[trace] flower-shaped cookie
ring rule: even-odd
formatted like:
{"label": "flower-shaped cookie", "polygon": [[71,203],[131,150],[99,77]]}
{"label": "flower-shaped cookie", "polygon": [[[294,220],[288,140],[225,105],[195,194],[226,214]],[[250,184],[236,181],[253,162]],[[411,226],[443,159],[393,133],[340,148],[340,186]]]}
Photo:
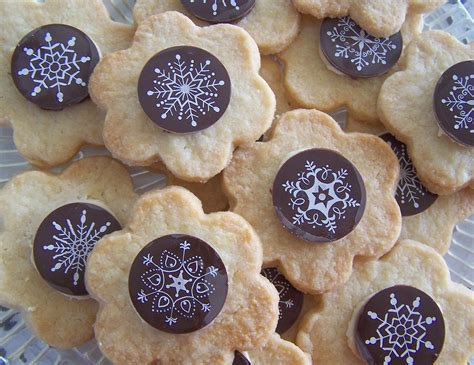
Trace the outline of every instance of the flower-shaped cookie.
{"label": "flower-shaped cookie", "polygon": [[275,95],[276,101],[276,106],[275,115],[278,116],[292,109],[291,103],[289,102],[287,97],[286,92],[284,85],[283,80],[282,68],[279,63],[275,58],[275,56],[262,56],[261,61],[261,67],[259,72],[260,74],[268,84],[271,88]]}
{"label": "flower-shaped cookie", "polygon": [[[262,240],[264,251],[264,262],[266,266],[275,265],[295,287],[304,292],[317,293],[329,290],[347,280],[352,270],[352,261],[356,255],[380,257],[393,246],[400,232],[401,220],[400,211],[394,197],[399,168],[397,159],[384,142],[374,136],[359,134],[345,134],[331,117],[315,110],[296,110],[284,114],[279,120],[269,141],[250,145],[237,151],[231,164],[224,172],[224,188],[228,194],[232,210],[241,215],[254,227]],[[291,166],[294,159],[299,160],[294,170]],[[308,152],[313,156],[307,158],[301,154]],[[312,149],[318,149],[314,155]]]}
{"label": "flower-shaped cookie", "polygon": [[[184,180],[204,182],[216,175],[228,165],[235,147],[258,139],[270,127],[275,107],[275,98],[269,87],[259,75],[260,57],[255,43],[245,31],[235,26],[224,24],[200,28],[179,12],[167,12],[147,19],[139,25],[131,48],[105,56],[97,66],[91,78],[90,89],[92,98],[107,111],[104,129],[104,142],[113,155],[131,165],[151,165],[161,160],[174,175]],[[176,133],[169,133],[165,129],[175,131],[181,129]],[[160,66],[154,66],[155,60]],[[141,91],[137,93],[137,85]]]}
{"label": "flower-shaped cookie", "polygon": [[[230,13],[235,12],[236,24],[246,30],[256,42],[262,54],[271,54],[279,52],[286,48],[295,38],[299,29],[300,16],[290,0],[250,0],[228,1],[214,1],[198,0],[192,6],[193,0],[138,0],[134,8],[134,18],[138,24],[152,15],[169,11],[178,11],[188,16],[192,16],[196,24],[203,25],[210,24],[203,19],[212,20],[213,23],[218,22],[220,13]],[[215,7],[214,14],[210,11]],[[202,9],[194,9],[198,6]],[[195,16],[200,15],[200,19]]]}
{"label": "flower-shaped cookie", "polygon": [[442,257],[432,249],[415,241],[401,240],[390,253],[378,260],[361,260],[356,262],[353,274],[345,285],[329,293],[322,295],[320,306],[307,316],[307,320],[298,334],[297,342],[300,347],[311,353],[314,363],[364,364],[363,355],[359,353],[358,348],[373,356],[372,360],[378,364],[389,363],[426,364],[467,364],[470,355],[474,350],[474,296],[470,290],[451,281],[448,268]]}
{"label": "flower-shaped cookie", "polygon": [[[11,125],[14,131],[14,140],[18,149],[30,162],[43,167],[56,165],[65,162],[75,154],[83,144],[101,145],[104,114],[88,99],[58,111],[42,109],[35,102],[48,108],[46,101],[53,95],[64,95],[64,103],[68,103],[67,99],[69,91],[81,93],[80,98],[87,97],[87,84],[85,78],[89,78],[90,69],[84,69],[97,60],[100,55],[128,47],[133,36],[133,27],[111,21],[101,0],[48,0],[44,2],[29,0],[21,1],[7,0],[0,3],[0,42],[0,67],[3,71],[0,77],[0,121]],[[41,48],[36,49],[34,45],[26,44],[18,49],[16,59],[12,58],[15,48],[20,41],[28,43],[28,39],[21,39],[35,29],[52,24],[61,24],[75,27],[70,29],[74,34],[67,39],[65,28],[48,31],[46,27],[36,33],[42,35],[34,44],[40,44]],[[21,83],[24,87],[25,96],[16,88],[15,83]],[[64,50],[61,57],[57,50]],[[50,102],[60,103],[54,98]],[[93,55],[86,53],[93,49]],[[35,36],[29,34],[30,40]]]}
{"label": "flower-shaped cookie", "polygon": [[117,363],[150,363],[154,361],[165,363],[230,363],[234,350],[245,351],[263,346],[270,338],[276,327],[278,316],[278,295],[271,283],[259,275],[262,261],[262,252],[258,237],[248,223],[240,217],[230,212],[204,214],[199,199],[182,187],[169,187],[143,195],[132,210],[130,223],[122,230],[101,240],[89,258],[86,276],[87,287],[101,305],[95,326],[95,333],[101,348],[108,358]]}
{"label": "flower-shaped cookie", "polygon": [[[321,54],[320,45],[320,33],[321,21],[305,15],[302,20],[302,29],[295,41],[284,51],[279,54],[285,65],[285,86],[289,97],[295,104],[308,108],[315,108],[327,112],[332,112],[341,107],[347,107],[350,117],[369,125],[375,125],[379,123],[379,119],[377,115],[377,99],[380,89],[388,74],[367,78],[354,78],[331,70]],[[403,44],[407,44],[414,34],[420,33],[423,26],[422,17],[414,15],[408,18],[402,29]]]}
{"label": "flower-shaped cookie", "polygon": [[387,37],[398,32],[408,16],[408,13],[421,13],[428,12],[443,4],[445,0],[375,0],[340,0],[336,1],[320,0],[293,0],[294,6],[301,12],[305,14],[310,14],[319,19],[329,17],[333,18],[349,15],[359,24],[373,36],[382,37]]}
{"label": "flower-shaped cookie", "polygon": [[[98,306],[94,300],[81,297],[70,298],[74,292],[84,290],[84,267],[88,252],[99,237],[111,232],[119,224],[125,224],[130,206],[135,200],[132,183],[127,171],[121,164],[107,157],[90,157],[74,163],[58,176],[36,171],[24,173],[13,178],[0,192],[2,230],[0,236],[0,301],[4,305],[21,310],[34,333],[41,339],[52,346],[66,348],[77,346],[93,337],[93,327]],[[82,282],[64,286],[57,280],[71,279]],[[76,207],[71,215],[57,212],[71,206]],[[103,208],[108,210],[107,223],[100,215]]]}
{"label": "flower-shaped cookie", "polygon": [[289,364],[296,365],[311,365],[311,359],[310,355],[304,352],[298,347],[294,343],[281,339],[278,334],[274,334],[270,339],[265,346],[257,350],[249,351],[248,358],[252,365],[265,365],[269,364],[276,365],[285,365]]}
{"label": "flower-shaped cookie", "polygon": [[[440,100],[435,100],[435,88],[443,73],[455,64],[472,59],[474,55],[474,42],[466,46],[447,33],[439,31],[431,31],[422,34],[412,42],[406,51],[406,64],[405,68],[389,77],[382,87],[378,101],[378,107],[381,120],[390,132],[407,145],[409,153],[420,179],[429,190],[438,194],[448,194],[468,186],[474,187],[474,148],[460,144],[440,129],[434,107],[445,104]],[[472,137],[472,116],[469,121],[469,115],[472,111],[472,106],[468,103],[455,105],[445,105],[446,110],[459,111],[459,116],[454,116],[452,124],[465,113],[465,125],[454,130],[462,131],[470,129]],[[472,67],[466,79],[460,74],[467,84],[464,88],[454,86],[452,98],[456,98],[466,89],[472,103]]]}

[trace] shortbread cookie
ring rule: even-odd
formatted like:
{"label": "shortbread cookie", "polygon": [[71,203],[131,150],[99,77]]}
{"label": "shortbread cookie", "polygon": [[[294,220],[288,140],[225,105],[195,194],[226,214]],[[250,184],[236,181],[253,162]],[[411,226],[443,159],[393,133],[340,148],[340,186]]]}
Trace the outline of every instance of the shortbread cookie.
{"label": "shortbread cookie", "polygon": [[451,281],[448,268],[442,257],[432,249],[415,241],[401,240],[390,253],[378,260],[359,260],[355,263],[353,274],[345,285],[329,293],[322,295],[320,307],[310,314],[298,335],[297,342],[301,348],[311,353],[314,363],[360,364],[366,363],[383,364],[419,364],[454,364],[465,365],[474,350],[474,296],[470,290]]}
{"label": "shortbread cookie", "polygon": [[[378,107],[381,120],[393,135],[408,146],[408,151],[421,181],[430,191],[440,194],[449,194],[468,186],[474,187],[474,144],[473,123],[469,116],[472,111],[473,96],[471,92],[473,81],[472,75],[474,67],[474,44],[464,45],[447,33],[439,31],[430,31],[422,34],[410,44],[406,52],[406,68],[388,78],[382,87],[378,102]],[[449,118],[439,122],[435,111],[436,107]],[[453,65],[459,72],[448,77],[440,77],[446,72],[451,72]],[[448,133],[443,130],[443,126],[449,129]],[[444,90],[436,88],[443,85]]]}
{"label": "shortbread cookie", "polygon": [[[101,0],[48,0],[44,2],[29,0],[19,1],[7,0],[0,3],[0,67],[3,71],[0,77],[0,123],[10,124],[14,131],[14,142],[21,154],[31,162],[42,167],[57,165],[70,159],[83,144],[101,145],[104,115],[87,97],[87,82],[94,65],[100,56],[129,46],[133,33],[133,27],[111,21]],[[64,50],[62,59],[56,50]]]}
{"label": "shortbread cookie", "polygon": [[386,130],[385,126],[380,122],[372,124],[368,124],[354,119],[350,117],[348,117],[345,124],[344,129],[345,132],[351,132],[366,133],[375,135],[379,135],[385,132]]}
{"label": "shortbread cookie", "polygon": [[[168,187],[143,195],[132,210],[130,223],[122,230],[106,237],[99,242],[89,259],[86,277],[88,289],[101,305],[95,326],[95,332],[100,348],[109,359],[116,363],[192,363],[212,364],[231,363],[236,349],[241,352],[258,348],[270,340],[278,319],[278,295],[273,285],[259,274],[262,262],[262,251],[258,237],[250,225],[238,215],[227,212],[204,214],[199,201],[193,194],[180,187]],[[169,274],[163,276],[163,269]]]}
{"label": "shortbread cookie", "polygon": [[[320,33],[321,21],[305,15],[302,20],[302,30],[294,42],[286,50],[279,54],[285,65],[285,86],[290,100],[301,106],[318,109],[327,112],[332,112],[341,107],[346,107],[351,118],[356,119],[369,125],[377,125],[379,121],[376,104],[381,85],[388,75],[384,74],[379,76],[366,78],[354,78],[340,73],[327,65],[328,61],[320,53]],[[411,16],[404,26],[402,33],[404,44],[411,39],[413,35],[421,32],[423,23],[421,16]],[[369,68],[381,69],[375,64],[369,63]],[[348,65],[354,65],[357,63],[349,60]],[[380,61],[377,65],[386,66]],[[336,57],[336,59],[346,59],[342,57]],[[372,60],[368,56],[367,62]],[[340,19],[342,23],[346,19]]]}
{"label": "shortbread cookie", "polygon": [[[91,78],[90,87],[91,96],[107,113],[104,129],[104,142],[112,154],[130,165],[151,165],[161,160],[172,174],[186,181],[205,182],[223,170],[230,161],[235,147],[258,139],[271,125],[275,107],[275,98],[270,88],[258,74],[260,58],[256,44],[244,30],[233,25],[221,24],[210,27],[199,27],[179,12],[167,12],[147,19],[139,25],[131,48],[108,55],[98,64]],[[185,79],[183,94],[178,87],[170,77]]]}
{"label": "shortbread cookie", "polygon": [[403,24],[408,17],[408,12],[417,14],[428,12],[443,4],[445,0],[375,0],[293,0],[294,6],[301,12],[305,14],[309,14],[319,19],[328,17],[333,18],[341,17],[349,15],[368,32],[372,35],[378,37],[388,37],[398,32],[402,28]]}
{"label": "shortbread cookie", "polygon": [[249,363],[241,365],[266,365],[270,364],[275,365],[285,365],[289,364],[296,365],[311,365],[311,359],[310,355],[304,352],[292,342],[286,341],[280,338],[278,334],[274,334],[264,347],[258,350],[249,351],[248,356]]}
{"label": "shortbread cookie", "polygon": [[88,299],[84,284],[84,267],[87,257],[98,239],[125,224],[130,206],[135,199],[131,180],[126,169],[119,163],[107,157],[90,157],[74,163],[62,173],[57,175],[34,171],[21,174],[11,179],[0,192],[2,230],[0,236],[0,304],[20,310],[35,334],[43,341],[54,347],[69,348],[80,345],[93,337],[93,327],[98,306],[94,300]]}
{"label": "shortbread cookie", "polygon": [[140,23],[150,16],[168,11],[178,11],[192,18],[195,23],[204,26],[210,24],[230,21],[246,30],[256,42],[262,54],[272,54],[282,51],[293,41],[297,34],[299,29],[300,16],[290,0],[242,0],[234,1],[178,0],[138,0],[134,8],[134,17],[136,22]]}
{"label": "shortbread cookie", "polygon": [[262,239],[265,266],[276,266],[295,287],[306,293],[320,293],[331,289],[345,282],[351,273],[353,258],[358,255],[378,257],[390,250],[400,233],[401,220],[400,211],[394,197],[399,170],[398,161],[387,145],[377,137],[363,134],[345,134],[330,116],[315,110],[296,110],[284,114],[279,120],[269,141],[243,147],[237,151],[231,164],[224,172],[224,187],[229,197],[231,209],[249,221]]}

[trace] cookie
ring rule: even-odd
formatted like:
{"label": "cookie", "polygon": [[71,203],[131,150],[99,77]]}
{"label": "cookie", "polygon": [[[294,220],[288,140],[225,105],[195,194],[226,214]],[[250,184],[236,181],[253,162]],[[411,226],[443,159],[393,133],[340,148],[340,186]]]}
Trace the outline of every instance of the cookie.
{"label": "cookie", "polygon": [[279,60],[274,56],[262,56],[261,63],[260,74],[268,84],[274,93],[276,100],[276,106],[275,115],[278,116],[290,110],[294,109],[288,99],[284,85],[283,80],[282,66],[280,64]]}
{"label": "cookie", "polygon": [[138,0],[134,8],[134,18],[137,23],[141,23],[150,16],[168,11],[178,11],[192,18],[195,23],[202,26],[225,22],[231,22],[246,30],[256,42],[262,54],[272,54],[282,51],[294,40],[299,30],[300,16],[290,0],[247,0],[216,2],[201,0],[196,1],[188,0]]}
{"label": "cookie", "polygon": [[[153,362],[172,363],[231,363],[236,349],[241,353],[264,346],[276,328],[278,317],[278,295],[273,285],[260,275],[262,256],[260,241],[252,228],[241,216],[227,212],[204,214],[199,201],[193,194],[180,187],[169,187],[144,194],[132,209],[130,222],[123,229],[99,241],[89,259],[86,276],[87,289],[102,305],[95,324],[95,335],[104,354],[115,363],[149,363]],[[167,270],[169,275],[163,276],[161,270]]]}
{"label": "cookie", "polygon": [[[442,75],[450,68],[474,57],[474,44],[464,45],[447,33],[439,31],[431,31],[422,34],[413,41],[406,51],[406,63],[405,68],[389,77],[382,87],[378,101],[378,109],[381,120],[388,130],[399,140],[407,145],[408,151],[422,183],[432,192],[442,195],[449,194],[469,186],[474,187],[474,148],[464,145],[443,130],[436,116],[436,107],[441,107],[451,114],[451,132],[466,136],[472,140],[472,122],[468,117],[471,110],[472,96],[466,96],[467,103],[463,103],[466,92],[472,85],[472,60],[468,69],[462,68],[465,72],[450,78],[442,79]],[[453,90],[446,90],[442,93],[434,93],[440,80]],[[455,108],[451,104],[458,99],[461,103]],[[465,86],[455,86],[456,82]]]}
{"label": "cookie", "polygon": [[[374,126],[379,124],[376,105],[379,92],[383,82],[388,74],[366,78],[354,78],[335,70],[321,53],[320,29],[322,25],[322,21],[305,15],[302,20],[301,31],[295,41],[284,51],[279,54],[285,65],[284,83],[290,100],[297,105],[308,108],[314,108],[327,112],[333,112],[339,108],[346,107],[350,117],[368,125]],[[421,32],[423,25],[422,17],[413,15],[409,17],[402,30],[403,44],[407,43],[413,35]],[[352,58],[336,57],[347,61],[351,65],[355,65],[357,56]],[[334,44],[330,36],[326,34],[329,44]],[[358,59],[372,64],[368,55],[366,59]],[[341,32],[334,25],[335,32]]]}
{"label": "cookie", "polygon": [[0,259],[0,300],[1,304],[21,311],[35,335],[51,346],[62,348],[70,348],[80,345],[93,337],[93,327],[98,307],[97,302],[88,297],[84,284],[84,263],[98,239],[118,229],[125,224],[130,206],[136,199],[128,172],[122,165],[108,157],[90,157],[73,163],[65,171],[58,175],[35,171],[22,173],[11,179],[0,192],[1,215],[2,227],[0,235],[0,248],[2,252]]}
{"label": "cookie", "polygon": [[[275,107],[275,98],[270,88],[258,74],[260,58],[256,44],[244,30],[233,25],[221,24],[210,27],[199,27],[179,12],[167,12],[147,19],[139,25],[131,48],[105,56],[95,69],[90,81],[90,93],[94,101],[107,111],[104,129],[104,142],[113,155],[130,165],[149,166],[161,161],[174,176],[186,181],[205,182],[215,176],[227,166],[236,147],[258,139],[271,125]],[[189,78],[182,94],[166,76]],[[156,68],[150,67],[146,64],[156,61]],[[149,84],[141,84],[139,80],[148,80]],[[188,74],[181,67],[190,67]]]}
{"label": "cookie", "polygon": [[[255,229],[262,239],[265,266],[276,266],[297,289],[306,293],[320,293],[330,290],[346,281],[351,273],[353,258],[358,255],[378,257],[389,251],[399,236],[401,221],[400,211],[394,197],[399,170],[397,159],[386,144],[375,136],[360,134],[345,134],[330,116],[315,110],[296,110],[284,114],[278,121],[269,142],[251,144],[237,151],[231,164],[224,172],[224,188],[229,198],[232,211],[242,215]],[[297,164],[289,169],[281,168],[298,155]],[[307,156],[301,154],[320,149],[325,152]],[[330,151],[330,158],[315,164],[316,159],[327,156]],[[276,184],[277,176],[282,170],[283,178]],[[280,202],[275,199],[277,187],[280,195]],[[344,193],[336,198],[336,191]],[[341,197],[345,202],[336,202]]]}
{"label": "cookie", "polygon": [[409,16],[408,13],[420,14],[428,12],[443,4],[444,0],[430,0],[426,1],[414,0],[404,0],[400,1],[392,0],[385,1],[379,0],[375,1],[361,0],[344,0],[340,1],[322,0],[293,0],[294,6],[302,13],[311,15],[319,19],[328,17],[333,18],[341,17],[349,15],[370,34],[377,37],[388,37],[398,32],[403,26],[403,24]]}
{"label": "cookie", "polygon": [[354,119],[348,116],[344,127],[344,131],[348,133],[352,132],[365,133],[376,135],[383,134],[386,130],[385,126],[380,122],[372,124],[368,124]]}
{"label": "cookie", "polygon": [[[13,128],[15,145],[22,155],[32,163],[42,167],[48,167],[60,164],[71,159],[83,144],[102,145],[102,133],[104,114],[89,100],[87,86],[89,77],[100,56],[129,46],[133,35],[133,26],[112,22],[101,0],[49,0],[43,3],[30,0],[22,1],[7,0],[0,3],[0,11],[2,15],[0,21],[0,68],[5,71],[0,77],[0,108],[2,112],[0,124],[9,124]],[[65,50],[61,58],[57,50]],[[53,56],[48,55],[49,46]],[[45,79],[46,75],[53,75]]]}
{"label": "cookie", "polygon": [[369,362],[376,364],[391,363],[397,364],[406,363],[467,364],[470,354],[474,353],[474,296],[470,290],[459,284],[453,283],[450,279],[448,267],[442,257],[426,245],[410,240],[402,240],[385,256],[380,259],[360,259],[355,263],[353,274],[345,285],[329,293],[322,295],[320,306],[306,317],[306,321],[298,334],[297,343],[303,350],[310,352],[315,363],[363,364]]}
{"label": "cookie", "polygon": [[311,358],[309,354],[304,352],[292,342],[286,341],[280,338],[278,334],[274,334],[263,348],[257,350],[249,351],[248,356],[251,365],[264,365],[268,364],[281,365],[291,364],[298,365],[311,365]]}

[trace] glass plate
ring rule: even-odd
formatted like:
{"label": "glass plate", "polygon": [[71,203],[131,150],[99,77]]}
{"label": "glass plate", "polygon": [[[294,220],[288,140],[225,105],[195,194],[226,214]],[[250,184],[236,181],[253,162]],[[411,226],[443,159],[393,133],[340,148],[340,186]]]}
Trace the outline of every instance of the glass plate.
{"label": "glass plate", "polygon": [[[28,329],[20,313],[16,311],[0,306],[0,365],[13,364],[39,364],[43,365],[58,364],[64,365],[69,364],[111,364],[108,360],[103,356],[94,340],[72,350],[61,350],[50,347],[35,337]],[[444,257],[450,268],[452,279],[472,289],[474,285],[474,215],[455,227],[452,243],[448,252]],[[474,0],[452,0],[425,17],[425,29],[441,29],[449,32],[465,43],[474,40],[474,29],[473,24]],[[34,169],[17,151],[13,142],[12,129],[5,127],[0,127],[0,187],[14,175],[27,170]],[[141,193],[159,186],[164,186],[165,181],[162,175],[152,173],[141,168],[130,168],[136,192]],[[103,0],[113,20],[128,23],[132,23],[132,11],[135,0]],[[76,155],[75,160],[91,155],[103,155],[110,154],[103,148],[97,148],[85,147]],[[341,111],[332,114],[339,122],[343,123],[345,118],[345,111]],[[68,164],[52,169],[59,172]],[[469,363],[474,365],[474,358]]]}

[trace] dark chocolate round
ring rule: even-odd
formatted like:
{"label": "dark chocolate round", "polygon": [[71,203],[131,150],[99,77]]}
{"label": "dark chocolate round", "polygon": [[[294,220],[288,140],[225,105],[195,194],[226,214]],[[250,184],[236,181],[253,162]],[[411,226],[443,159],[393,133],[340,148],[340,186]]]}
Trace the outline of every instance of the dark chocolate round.
{"label": "dark chocolate round", "polygon": [[400,175],[395,196],[396,199],[401,211],[402,216],[411,216],[422,212],[429,208],[436,200],[438,196],[428,191],[422,184],[417,176],[416,171],[408,154],[407,149],[405,144],[399,141],[390,133],[385,133],[380,136],[392,149],[399,161],[400,167]]}
{"label": "dark chocolate round", "polygon": [[76,202],[59,207],[50,213],[41,223],[34,238],[33,253],[34,264],[38,272],[50,286],[63,293],[74,296],[83,296],[88,294],[84,282],[85,269],[88,258],[96,243],[105,235],[121,229],[121,225],[112,214],[99,206],[90,203]]}
{"label": "dark chocolate round", "polygon": [[218,254],[210,245],[198,238],[182,234],[172,234],[155,239],[144,247],[135,258],[131,267],[129,277],[129,293],[134,307],[142,319],[155,328],[168,333],[179,334],[192,332],[200,329],[211,323],[221,311],[226,299],[228,288],[228,279],[225,266]]}
{"label": "dark chocolate round", "polygon": [[255,5],[255,0],[181,0],[181,2],[186,9],[194,16],[202,20],[212,23],[221,23],[236,22],[248,14],[252,10]]}
{"label": "dark chocolate round", "polygon": [[150,119],[161,128],[167,131],[177,133],[185,133],[196,132],[208,128],[218,121],[226,110],[230,102],[231,82],[227,71],[221,62],[210,53],[200,48],[185,46],[179,46],[166,49],[153,56],[146,64],[141,73],[138,84],[138,95],[141,106]]}
{"label": "dark chocolate round", "polygon": [[355,332],[355,339],[358,350],[363,359],[369,364],[391,365],[422,364],[434,364],[441,351],[444,343],[445,333],[444,318],[438,305],[430,296],[418,289],[410,286],[399,285],[382,290],[371,297],[360,313]]}
{"label": "dark chocolate round", "polygon": [[401,55],[403,46],[402,34],[399,32],[387,38],[380,38],[374,37],[369,34],[363,29],[351,18],[347,16],[339,18],[327,18],[322,21],[320,33],[320,45],[322,53],[330,64],[332,66],[339,71],[349,76],[357,78],[366,78],[378,76],[383,74],[390,70],[398,61]]}
{"label": "dark chocolate round", "polygon": [[237,351],[235,351],[234,354],[234,359],[232,365],[252,365],[251,361],[243,354]]}
{"label": "dark chocolate round", "polygon": [[456,142],[465,146],[474,147],[474,60],[469,60],[454,65],[443,73],[436,86],[434,94],[434,108],[438,123],[441,129],[452,139]]}
{"label": "dark chocolate round", "polygon": [[14,84],[24,97],[43,109],[52,110],[60,110],[65,107],[79,103],[88,97],[88,80],[100,58],[99,52],[94,43],[85,33],[71,26],[63,24],[48,24],[35,29],[22,38],[14,51],[11,61],[11,73]]}
{"label": "dark chocolate round", "polygon": [[304,298],[304,294],[293,287],[283,274],[279,272],[277,268],[264,268],[260,273],[269,280],[276,288],[279,294],[279,319],[276,331],[277,333],[282,334],[292,327],[293,324],[297,321],[302,309]]}
{"label": "dark chocolate round", "polygon": [[354,165],[342,155],[334,151],[325,149],[309,149],[298,153],[283,163],[275,178],[272,192],[274,208],[278,217],[285,228],[298,237],[308,241],[317,242],[330,242],[335,241],[347,235],[357,226],[363,215],[366,203],[366,193],[363,179]]}

